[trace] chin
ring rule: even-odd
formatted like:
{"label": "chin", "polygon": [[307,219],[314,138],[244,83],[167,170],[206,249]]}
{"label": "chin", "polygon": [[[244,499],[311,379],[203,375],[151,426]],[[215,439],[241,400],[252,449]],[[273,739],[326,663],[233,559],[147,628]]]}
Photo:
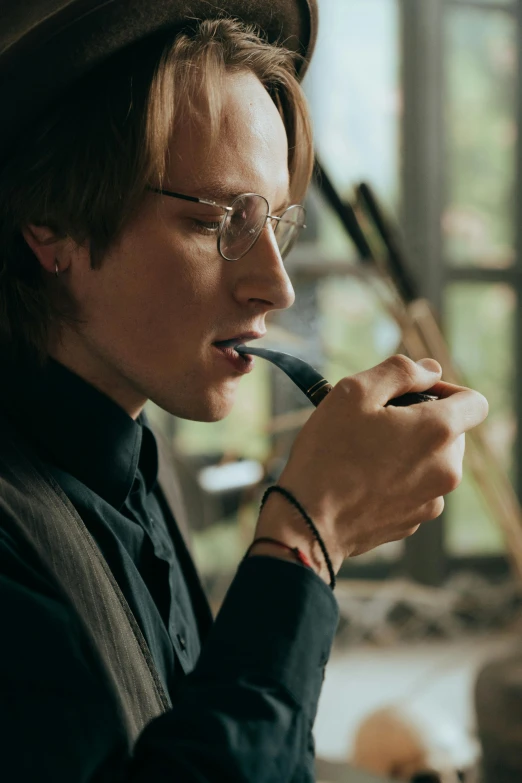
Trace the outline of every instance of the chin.
{"label": "chin", "polygon": [[189,399],[151,399],[154,403],[167,412],[179,418],[183,419],[210,423],[220,421],[229,415],[233,407],[236,396],[236,389],[228,389],[217,392],[207,392],[200,395],[195,394]]}

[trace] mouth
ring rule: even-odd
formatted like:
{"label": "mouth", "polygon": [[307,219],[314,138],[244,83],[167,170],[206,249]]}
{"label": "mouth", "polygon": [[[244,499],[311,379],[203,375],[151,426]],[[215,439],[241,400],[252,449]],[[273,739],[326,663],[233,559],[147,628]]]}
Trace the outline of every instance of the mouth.
{"label": "mouth", "polygon": [[220,349],[229,349],[234,350],[235,346],[241,345],[248,341],[259,339],[264,336],[264,333],[258,333],[250,332],[242,334],[236,336],[225,340],[216,341],[212,344]]}
{"label": "mouth", "polygon": [[236,346],[242,345],[246,341],[258,339],[264,334],[251,332],[238,335],[234,337],[214,342],[213,346],[220,351],[223,357],[227,359],[234,367],[234,369],[243,374],[251,371],[254,366],[254,361],[253,357],[247,354],[240,354],[235,350]]}

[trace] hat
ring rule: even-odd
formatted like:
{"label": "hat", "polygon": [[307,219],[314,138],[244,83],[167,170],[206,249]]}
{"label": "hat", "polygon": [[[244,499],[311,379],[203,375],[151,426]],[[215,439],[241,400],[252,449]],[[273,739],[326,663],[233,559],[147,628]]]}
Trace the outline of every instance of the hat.
{"label": "hat", "polygon": [[317,32],[317,0],[0,0],[0,102],[2,117],[0,124],[0,159],[7,155],[12,144],[53,101],[77,80],[112,55],[155,33],[177,33],[190,21],[216,18],[224,15],[257,25],[270,43],[282,45],[301,56],[296,58],[296,73],[299,79],[303,76],[313,51]]}

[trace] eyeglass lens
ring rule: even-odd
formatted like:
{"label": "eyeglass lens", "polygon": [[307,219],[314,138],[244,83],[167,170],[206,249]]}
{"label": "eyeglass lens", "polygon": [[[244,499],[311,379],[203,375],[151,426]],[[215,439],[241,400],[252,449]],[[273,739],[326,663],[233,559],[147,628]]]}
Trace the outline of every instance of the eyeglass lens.
{"label": "eyeglass lens", "polygon": [[305,218],[305,209],[300,205],[293,205],[286,210],[281,217],[281,220],[277,221],[274,231],[280,252],[283,259],[288,254],[299,235],[300,229],[304,226]]}
{"label": "eyeglass lens", "polygon": [[247,253],[256,241],[266,222],[268,211],[268,203],[264,197],[251,194],[247,194],[238,197],[231,203],[231,209],[227,214],[220,233],[220,251],[227,260],[236,260]]}
{"label": "eyeglass lens", "polygon": [[[269,207],[267,200],[262,196],[255,194],[246,194],[238,197],[231,203],[231,210],[227,213],[220,232],[219,241],[219,249],[224,258],[228,260],[237,260],[247,253],[257,240],[266,223]],[[297,238],[300,229],[304,224],[304,208],[298,204],[289,208],[276,223],[274,231],[282,257],[288,253]]]}

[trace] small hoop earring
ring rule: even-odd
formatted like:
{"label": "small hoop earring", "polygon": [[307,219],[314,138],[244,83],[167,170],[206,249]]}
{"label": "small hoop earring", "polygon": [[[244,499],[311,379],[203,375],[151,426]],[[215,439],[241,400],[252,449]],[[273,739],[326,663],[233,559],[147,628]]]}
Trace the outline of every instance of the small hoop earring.
{"label": "small hoop earring", "polygon": [[55,275],[58,279],[60,271],[59,268],[58,262],[55,258]]}

